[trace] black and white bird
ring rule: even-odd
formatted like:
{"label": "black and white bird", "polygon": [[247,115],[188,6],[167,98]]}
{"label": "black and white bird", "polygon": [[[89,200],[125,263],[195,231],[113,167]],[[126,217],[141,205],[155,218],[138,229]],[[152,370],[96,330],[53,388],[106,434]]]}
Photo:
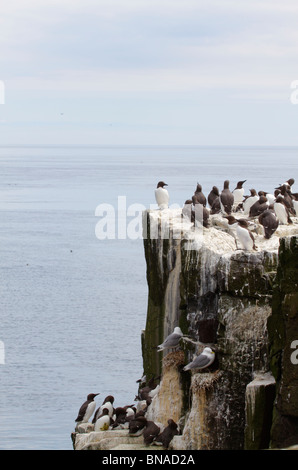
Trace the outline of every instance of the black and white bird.
{"label": "black and white bird", "polygon": [[106,397],[102,404],[96,411],[94,417],[92,421],[93,424],[96,423],[97,419],[101,416],[102,413],[104,408],[106,408],[108,409],[110,418],[112,417],[114,413],[114,409],[113,405],[114,401],[114,397],[111,395],[110,395]]}
{"label": "black and white bird", "polygon": [[279,225],[279,221],[274,211],[275,210],[268,209],[261,213],[259,217],[259,223],[263,226],[264,230],[264,236],[266,239],[270,239],[271,237],[277,229]]}
{"label": "black and white bird", "polygon": [[255,189],[250,189],[250,195],[247,197],[245,199],[243,203],[243,211],[245,215],[249,215],[249,212],[251,207],[254,203],[258,201],[259,198]]}
{"label": "black and white bird", "polygon": [[289,210],[285,202],[285,200],[283,196],[279,195],[273,205],[274,206],[274,210],[278,220],[281,225],[287,225],[288,223],[292,223],[292,221],[289,214]]}
{"label": "black and white bird", "polygon": [[83,423],[88,422],[89,418],[90,419],[94,412],[96,407],[96,403],[93,399],[100,394],[96,394],[90,393],[92,394],[88,394],[87,399],[82,405],[79,410],[78,415],[75,421],[76,422],[81,422]]}
{"label": "black and white bird", "polygon": [[214,362],[215,358],[215,352],[209,347],[205,347],[201,354],[199,355],[191,362],[184,367],[183,370],[186,371],[194,369],[204,369],[208,367]]}
{"label": "black and white bird", "polygon": [[169,204],[169,194],[167,190],[163,187],[168,186],[165,182],[161,181],[159,181],[155,190],[155,198],[157,203],[159,207],[159,209],[167,209]]}
{"label": "black and white bird", "polygon": [[241,244],[243,249],[247,251],[257,250],[257,248],[255,244],[255,240],[253,235],[249,229],[249,223],[247,220],[243,219],[239,219],[238,221],[238,225],[236,229],[236,233],[239,240]]}
{"label": "black and white bird", "polygon": [[220,194],[220,203],[222,212],[226,214],[226,215],[230,215],[231,214],[234,202],[234,196],[230,190],[229,187],[229,181],[227,180],[225,181],[224,182],[224,187],[221,193]]}
{"label": "black and white bird", "polygon": [[249,213],[249,217],[257,217],[263,212],[268,209],[269,206],[267,198],[263,195],[261,195],[257,201],[250,207]]}
{"label": "black and white bird", "polygon": [[245,180],[241,181],[238,181],[236,188],[233,191],[234,200],[233,207],[233,211],[236,211],[239,205],[241,205],[243,201],[244,191],[243,184],[247,181]]}
{"label": "black and white bird", "polygon": [[111,419],[109,415],[109,411],[108,408],[104,408],[100,417],[96,420],[95,424],[94,429],[95,432],[108,430],[111,422]]}

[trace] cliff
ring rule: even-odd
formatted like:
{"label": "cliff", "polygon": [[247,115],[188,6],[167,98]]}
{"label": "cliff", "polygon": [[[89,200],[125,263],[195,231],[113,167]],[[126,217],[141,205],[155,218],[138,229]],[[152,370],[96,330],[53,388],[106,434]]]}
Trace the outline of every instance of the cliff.
{"label": "cliff", "polygon": [[[269,240],[264,239],[262,227],[256,222],[253,228],[257,250],[249,251],[237,249],[234,233],[220,215],[210,216],[210,227],[196,226],[182,215],[181,209],[171,210],[148,210],[143,213],[144,248],[147,266],[148,298],[146,326],[142,334],[142,348],[144,375],[149,379],[153,376],[160,383],[145,416],[165,427],[170,418],[179,424],[180,434],[171,439],[170,450],[221,449],[250,449],[281,448],[298,445],[298,218],[290,225],[281,225]],[[123,450],[147,450],[142,437],[130,436],[127,430],[114,430],[95,432],[92,423],[78,425],[72,436],[74,449]],[[207,344],[216,352],[216,359],[208,369],[188,371],[182,370]],[[177,350],[158,352],[156,348],[178,325],[184,333]]]}
{"label": "cliff", "polygon": [[[142,335],[142,347],[144,371],[147,377],[161,376],[160,388],[148,411],[149,418],[166,424],[168,418],[172,418],[180,424],[182,434],[173,438],[172,449],[248,449],[267,448],[271,444],[278,447],[282,442],[276,435],[279,426],[289,411],[292,417],[287,419],[288,427],[293,430],[297,424],[297,369],[284,375],[289,365],[289,348],[287,330],[291,331],[291,338],[298,340],[297,321],[297,236],[297,225],[281,226],[269,241],[265,239],[261,228],[256,222],[254,232],[257,250],[250,252],[236,249],[235,239],[230,229],[220,216],[211,216],[209,228],[196,228],[182,217],[181,210],[145,211],[144,216],[144,246],[147,265],[148,303],[146,327]],[[183,366],[202,350],[205,344],[211,345],[216,354],[216,360],[207,372],[183,372]],[[179,326],[188,337],[180,342],[183,355],[167,351],[158,353],[154,347],[162,343],[165,337],[172,332],[175,326]],[[282,391],[285,386],[291,395],[291,407],[282,396]],[[276,382],[278,387],[277,401],[274,405]],[[274,408],[274,420],[271,437],[272,408]],[[295,255],[295,259],[288,268],[288,258],[292,260]],[[297,434],[290,442],[298,442]],[[269,339],[267,323],[269,319],[270,335]],[[292,282],[289,288],[288,277]]]}

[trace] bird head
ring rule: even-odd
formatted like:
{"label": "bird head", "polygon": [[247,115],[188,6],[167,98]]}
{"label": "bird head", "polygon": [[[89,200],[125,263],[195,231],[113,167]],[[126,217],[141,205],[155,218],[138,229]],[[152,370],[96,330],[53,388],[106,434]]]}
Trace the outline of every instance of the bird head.
{"label": "bird head", "polygon": [[162,181],[159,181],[157,185],[157,188],[161,187],[164,188],[162,187],[167,186],[169,185]]}

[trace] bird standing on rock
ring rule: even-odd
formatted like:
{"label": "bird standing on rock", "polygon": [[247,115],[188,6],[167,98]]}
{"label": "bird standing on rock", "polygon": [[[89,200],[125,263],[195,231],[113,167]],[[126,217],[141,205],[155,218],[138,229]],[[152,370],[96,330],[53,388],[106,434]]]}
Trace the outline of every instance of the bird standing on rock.
{"label": "bird standing on rock", "polygon": [[246,197],[243,203],[243,210],[245,215],[248,215],[251,207],[254,203],[258,201],[259,198],[255,189],[250,189],[250,195]]}
{"label": "bird standing on rock", "polygon": [[250,207],[249,213],[249,217],[257,217],[263,212],[268,209],[269,206],[267,198],[263,195],[261,195],[257,201]]}
{"label": "bird standing on rock", "polygon": [[231,214],[234,202],[234,196],[230,190],[229,189],[229,182],[227,179],[224,183],[224,187],[221,193],[220,194],[220,203],[222,212],[228,215],[230,215]]}
{"label": "bird standing on rock", "polygon": [[160,431],[160,427],[156,425],[153,421],[147,421],[145,428],[143,432],[144,441],[145,445],[150,445],[156,438],[159,435]]}
{"label": "bird standing on rock", "polygon": [[233,209],[233,210],[237,210],[238,206],[243,202],[244,191],[243,184],[247,181],[245,180],[238,182],[236,187],[233,191],[234,200]]}
{"label": "bird standing on rock", "polygon": [[158,435],[156,439],[156,443],[160,443],[166,448],[168,448],[170,443],[174,436],[179,434],[178,427],[178,426],[173,419],[169,419],[168,421],[168,425],[163,431],[163,432]]}
{"label": "bird standing on rock", "polygon": [[202,187],[198,182],[197,185],[196,189],[192,198],[193,203],[196,204],[198,203],[203,205],[205,207],[207,203],[207,200],[205,196],[202,191]]}
{"label": "bird standing on rock", "polygon": [[166,209],[168,208],[169,200],[169,195],[168,191],[164,188],[164,186],[168,186],[165,182],[161,181],[159,183],[158,181],[157,187],[155,190],[155,198],[157,203],[159,207],[159,209]]}
{"label": "bird standing on rock", "polygon": [[208,196],[208,203],[210,207],[211,209],[212,207],[214,202],[218,197],[219,199],[219,191],[217,187],[215,186],[214,185]]}
{"label": "bird standing on rock", "polygon": [[274,206],[274,210],[280,224],[287,225],[288,223],[292,223],[292,221],[289,214],[289,210],[285,202],[285,198],[283,196],[279,195],[276,199],[276,200],[273,206]]}
{"label": "bird standing on rock", "polygon": [[249,224],[245,219],[239,219],[238,221],[238,225],[236,229],[236,233],[239,240],[244,250],[250,251],[253,250],[257,250],[255,243],[255,240],[253,235],[248,228]]}
{"label": "bird standing on rock", "polygon": [[111,422],[111,419],[109,415],[109,411],[108,408],[104,408],[100,417],[96,420],[95,424],[94,429],[95,432],[108,430]]}
{"label": "bird standing on rock", "polygon": [[90,393],[92,394],[88,394],[87,399],[82,405],[79,410],[78,415],[75,421],[76,422],[84,422],[82,423],[88,422],[89,419],[93,414],[96,407],[96,403],[93,399],[100,394],[96,394]]}
{"label": "bird standing on rock", "polygon": [[92,421],[93,425],[100,416],[101,416],[103,409],[103,408],[107,408],[109,411],[109,416],[112,417],[114,412],[113,404],[114,402],[114,397],[110,395],[106,397],[102,404],[96,411],[93,419]]}

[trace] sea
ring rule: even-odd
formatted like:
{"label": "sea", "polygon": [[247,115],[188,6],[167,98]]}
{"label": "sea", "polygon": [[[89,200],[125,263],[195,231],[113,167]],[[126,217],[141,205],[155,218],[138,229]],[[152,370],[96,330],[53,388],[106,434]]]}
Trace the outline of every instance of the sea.
{"label": "sea", "polygon": [[110,394],[115,397],[115,406],[134,404],[139,380],[143,372],[141,345],[141,333],[146,324],[147,294],[146,268],[141,227],[141,210],[155,209],[154,190],[158,181],[163,180],[169,185],[170,205],[181,206],[192,195],[199,181],[206,197],[214,184],[222,190],[224,180],[228,179],[233,190],[238,180],[245,180],[245,194],[252,188],[269,192],[289,178],[297,179],[292,191],[298,192],[298,147],[274,147],[118,146],[20,146],[0,147],[0,450],[72,450],[71,438],[78,410],[88,393],[100,393],[96,400],[98,405]]}

